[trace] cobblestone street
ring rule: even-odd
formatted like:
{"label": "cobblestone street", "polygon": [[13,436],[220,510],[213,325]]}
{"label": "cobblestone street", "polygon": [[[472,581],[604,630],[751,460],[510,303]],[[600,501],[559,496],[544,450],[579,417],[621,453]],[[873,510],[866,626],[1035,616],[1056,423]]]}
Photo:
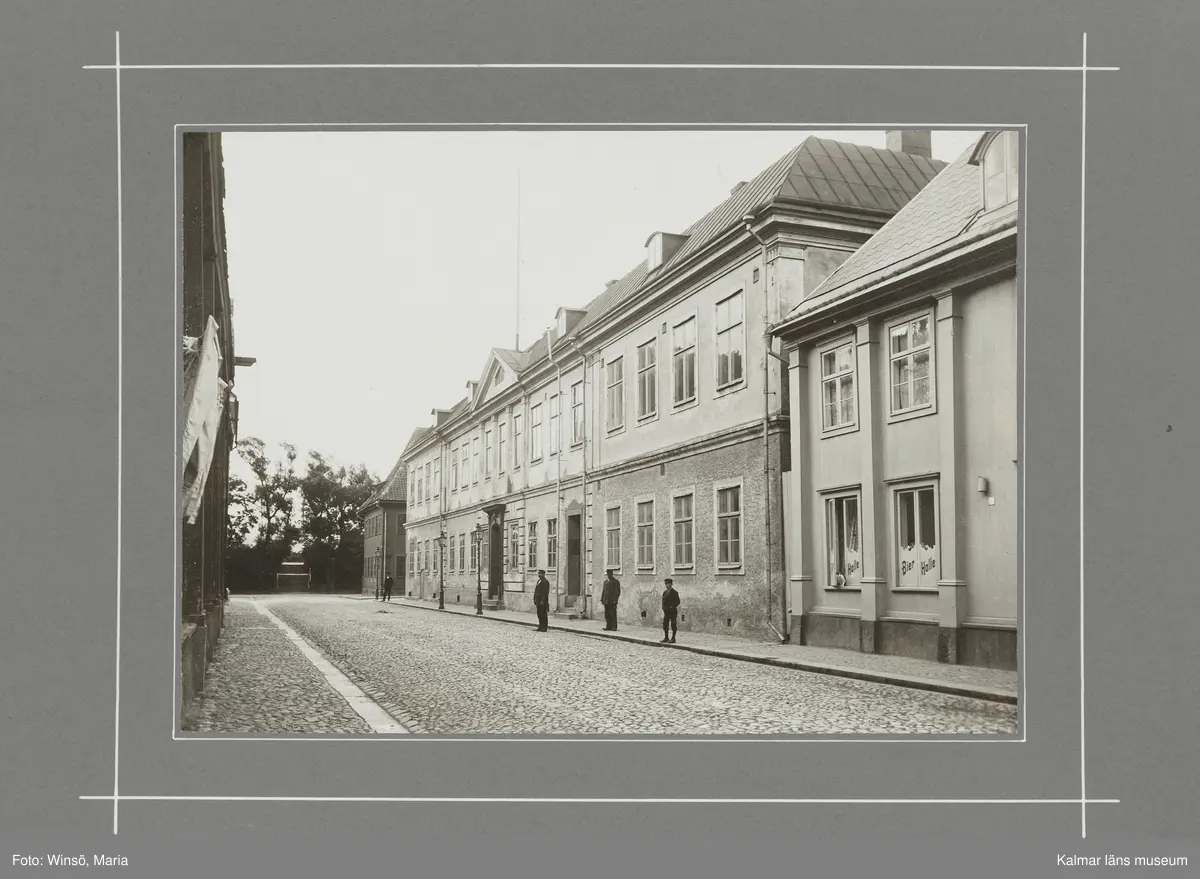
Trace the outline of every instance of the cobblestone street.
{"label": "cobblestone street", "polygon": [[[343,597],[292,596],[264,598],[260,603],[315,648],[411,732],[442,734],[663,734],[667,735],[760,734],[1013,734],[1017,726],[1014,706],[635,644],[567,632],[536,633],[529,627]],[[209,687],[188,729],[248,733],[371,733],[371,729],[276,625],[249,601],[234,598]]]}

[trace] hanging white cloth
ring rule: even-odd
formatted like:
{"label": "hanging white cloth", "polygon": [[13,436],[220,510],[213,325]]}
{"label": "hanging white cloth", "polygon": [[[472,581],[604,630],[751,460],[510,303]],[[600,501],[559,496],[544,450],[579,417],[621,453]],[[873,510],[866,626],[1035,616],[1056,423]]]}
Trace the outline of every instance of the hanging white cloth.
{"label": "hanging white cloth", "polygon": [[221,357],[217,322],[210,316],[199,346],[199,355],[189,364],[189,354],[196,349],[185,338],[184,420],[181,452],[184,516],[190,525],[195,522],[214,450],[222,416],[227,385],[219,376]]}

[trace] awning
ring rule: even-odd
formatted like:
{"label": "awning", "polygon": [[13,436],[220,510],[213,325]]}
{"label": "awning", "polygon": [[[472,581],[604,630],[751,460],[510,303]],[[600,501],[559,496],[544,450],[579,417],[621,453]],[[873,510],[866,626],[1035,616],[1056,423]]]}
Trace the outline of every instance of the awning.
{"label": "awning", "polygon": [[219,331],[216,321],[210,315],[203,337],[199,339],[184,338],[184,421],[181,452],[183,472],[183,516],[190,525],[195,523],[215,448],[228,386],[220,377],[221,356],[219,342]]}

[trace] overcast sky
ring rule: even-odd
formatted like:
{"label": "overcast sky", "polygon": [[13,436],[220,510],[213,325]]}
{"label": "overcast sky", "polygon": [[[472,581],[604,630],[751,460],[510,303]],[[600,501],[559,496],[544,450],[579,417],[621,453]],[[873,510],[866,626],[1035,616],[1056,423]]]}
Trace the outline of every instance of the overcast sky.
{"label": "overcast sky", "polygon": [[[644,258],[644,240],[654,231],[680,232],[722,201],[737,182],[748,181],[810,134],[882,148],[883,131],[476,132],[228,133],[223,136],[229,275],[237,355],[257,358],[257,364],[237,372],[241,435],[297,445],[301,466],[311,448],[346,464],[364,464],[381,478],[391,469],[413,429],[431,423],[431,409],[450,407],[464,396],[467,381],[479,378],[490,348],[516,346],[527,347],[551,324],[558,306],[582,306]],[[976,133],[948,131],[933,133],[933,156],[950,162],[972,143]]]}

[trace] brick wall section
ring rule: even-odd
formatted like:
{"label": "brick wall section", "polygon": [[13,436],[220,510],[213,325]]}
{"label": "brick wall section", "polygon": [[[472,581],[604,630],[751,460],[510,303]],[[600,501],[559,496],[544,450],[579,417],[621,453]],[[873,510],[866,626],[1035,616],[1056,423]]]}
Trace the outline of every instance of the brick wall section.
{"label": "brick wall section", "polygon": [[[680,630],[765,634],[768,609],[764,537],[765,483],[762,435],[731,445],[600,480],[590,486],[592,554],[589,569],[596,618],[603,616],[599,598],[605,574],[605,509],[610,503],[622,502],[622,595],[618,610],[619,621],[625,625],[661,626],[661,594],[664,577],[672,577],[681,597]],[[717,573],[714,484],[739,477],[742,481],[742,574]],[[785,582],[779,457],[780,439],[777,433],[770,436],[773,582],[775,590],[771,620],[779,627],[781,585]],[[672,496],[675,491],[694,488],[694,572],[672,570]],[[636,500],[652,494],[655,501],[655,569],[651,573],[636,570]]]}

